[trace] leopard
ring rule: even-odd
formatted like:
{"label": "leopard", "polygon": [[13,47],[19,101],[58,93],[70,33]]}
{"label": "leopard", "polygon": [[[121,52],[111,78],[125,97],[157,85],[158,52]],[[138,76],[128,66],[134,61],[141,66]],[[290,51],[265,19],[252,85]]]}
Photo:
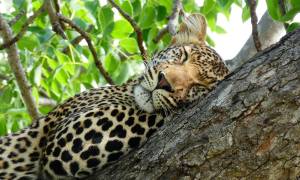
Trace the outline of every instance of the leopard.
{"label": "leopard", "polygon": [[146,65],[145,70],[139,77],[122,85],[114,85],[95,88],[75,95],[56,107],[46,115],[36,120],[28,127],[19,132],[0,137],[0,179],[10,180],[15,179],[19,180],[40,179],[83,179],[118,161],[127,154],[141,147],[165,122],[168,116],[184,104],[188,104],[205,96],[216,87],[218,82],[222,81],[230,72],[217,52],[205,43],[207,25],[204,16],[200,14],[191,14],[191,15],[183,17],[176,34],[172,36],[171,44],[161,51],[152,56]]}

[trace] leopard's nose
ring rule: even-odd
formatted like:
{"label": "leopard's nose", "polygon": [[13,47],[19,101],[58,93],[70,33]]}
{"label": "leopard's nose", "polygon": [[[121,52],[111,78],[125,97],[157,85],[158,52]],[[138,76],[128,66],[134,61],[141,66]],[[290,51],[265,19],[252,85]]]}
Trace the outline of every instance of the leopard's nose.
{"label": "leopard's nose", "polygon": [[174,92],[174,91],[171,86],[169,82],[167,80],[164,73],[163,72],[159,72],[158,77],[158,82],[156,88],[157,89],[161,89],[165,90],[169,92]]}

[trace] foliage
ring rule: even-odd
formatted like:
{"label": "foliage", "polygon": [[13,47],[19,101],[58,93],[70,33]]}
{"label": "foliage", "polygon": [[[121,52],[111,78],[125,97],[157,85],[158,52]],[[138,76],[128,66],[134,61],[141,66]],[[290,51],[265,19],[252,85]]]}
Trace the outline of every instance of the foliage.
{"label": "foliage", "polygon": [[[300,5],[299,0],[288,0],[282,1],[285,3],[283,8],[285,9],[286,13],[283,15],[280,5],[278,2],[279,1],[270,0],[266,0],[269,14],[274,19],[283,22],[287,22],[292,21],[296,14],[300,12]],[[292,22],[294,23],[290,23],[287,29],[288,32],[295,30],[295,29],[300,27],[300,23]]]}
{"label": "foliage", "polygon": [[[75,94],[89,88],[106,85],[105,80],[96,67],[91,54],[86,43],[82,40],[79,45],[72,45],[71,40],[77,37],[78,33],[69,28],[64,29],[68,39],[64,40],[53,32],[48,16],[44,13],[31,24],[26,33],[17,43],[22,63],[31,85],[32,92],[37,102],[43,98],[47,98],[58,103]],[[116,84],[123,83],[143,70],[143,64],[137,44],[135,32],[129,23],[108,4],[104,1],[86,0],[68,0],[60,2],[60,13],[70,18],[83,29],[87,30],[89,26],[94,25],[89,34],[105,68]],[[144,42],[150,55],[170,43],[170,35],[166,35],[157,43],[152,42],[161,29],[168,23],[168,17],[172,12],[172,0],[115,0],[117,4],[136,21],[142,30]],[[22,102],[21,96],[5,57],[5,51],[0,51],[0,75],[5,76],[0,81],[0,135],[15,131],[28,125],[31,121]],[[210,31],[218,33],[227,33],[217,22],[217,18],[220,13],[229,18],[232,6],[236,5],[243,9],[242,20],[250,19],[249,8],[243,0],[206,0],[200,5],[193,0],[182,0],[184,11],[188,13],[201,12],[206,17]],[[12,0],[12,12],[3,14],[8,21],[12,19],[19,13],[21,9],[26,11],[26,16],[24,16],[11,27],[15,34],[19,31],[29,15],[42,6],[43,0]],[[299,10],[299,3],[294,0],[289,0],[290,5],[286,15],[282,17],[278,12],[278,6],[272,1],[267,0],[270,14],[274,19],[282,21],[290,21]],[[54,107],[39,102],[38,108],[43,115]],[[215,43],[208,34],[207,41],[212,47]],[[68,52],[64,53],[63,48],[68,48]],[[294,27],[298,25],[294,23],[290,25]]]}

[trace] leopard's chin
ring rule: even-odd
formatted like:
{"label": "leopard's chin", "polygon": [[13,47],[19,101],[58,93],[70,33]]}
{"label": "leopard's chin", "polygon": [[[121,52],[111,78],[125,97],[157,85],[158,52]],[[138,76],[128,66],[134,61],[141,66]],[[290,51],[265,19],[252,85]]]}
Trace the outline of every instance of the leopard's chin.
{"label": "leopard's chin", "polygon": [[141,109],[149,113],[153,113],[155,110],[155,106],[154,108],[152,97],[152,93],[140,85],[136,85],[134,88],[134,95],[135,101],[140,109]]}

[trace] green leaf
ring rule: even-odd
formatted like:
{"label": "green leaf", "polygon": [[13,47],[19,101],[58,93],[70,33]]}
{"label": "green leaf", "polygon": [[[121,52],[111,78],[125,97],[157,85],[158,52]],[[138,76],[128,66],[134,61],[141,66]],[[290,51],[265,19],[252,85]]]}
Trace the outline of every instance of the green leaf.
{"label": "green leaf", "polygon": [[216,27],[215,31],[220,34],[225,34],[226,32],[226,30],[221,27],[222,26],[216,25]]}
{"label": "green leaf", "polygon": [[44,28],[46,29],[39,27],[41,26],[32,26],[28,28],[28,31],[34,33],[36,36],[37,34],[38,40],[39,40],[41,44],[47,42],[48,42],[49,38],[53,35],[52,30],[48,28]]}
{"label": "green leaf", "polygon": [[131,16],[133,16],[133,8],[131,4],[128,0],[127,0],[123,2],[121,6],[121,9]]}
{"label": "green leaf", "polygon": [[[9,87],[7,88],[1,89],[0,93],[1,92],[2,93],[0,97],[1,103],[10,104],[14,95],[13,94],[13,90]],[[1,105],[0,107],[1,109]]]}
{"label": "green leaf", "polygon": [[215,8],[216,4],[215,0],[206,0],[201,8],[201,12],[205,15],[209,13]]}
{"label": "green leaf", "polygon": [[39,108],[39,112],[43,113],[41,114],[46,114],[52,110],[54,108],[50,106],[44,106]]}
{"label": "green leaf", "polygon": [[85,7],[87,8],[92,15],[96,16],[97,8],[100,7],[99,1],[90,1],[86,0],[84,3]]}
{"label": "green leaf", "polygon": [[[22,28],[23,25],[27,18],[25,17],[27,16],[22,16],[12,27],[13,32],[19,32]],[[16,13],[15,16],[17,15]]]}
{"label": "green leaf", "polygon": [[20,129],[18,121],[16,119],[14,120],[13,121],[11,129],[12,132],[16,132]]}
{"label": "green leaf", "polygon": [[227,3],[230,3],[230,1],[226,0],[217,0],[218,4],[223,8],[226,7]]}
{"label": "green leaf", "polygon": [[44,3],[41,1],[35,1],[33,0],[31,4],[33,8],[34,11],[38,10],[42,5]]}
{"label": "green leaf", "polygon": [[32,94],[35,99],[35,102],[39,102],[39,92],[37,88],[36,87],[32,87]]}
{"label": "green leaf", "polygon": [[234,0],[217,0],[217,2],[218,6],[215,9],[215,13],[220,13],[217,11],[219,11],[224,14],[228,21],[230,19],[231,11],[231,7],[234,2]]}
{"label": "green leaf", "polygon": [[105,28],[110,24],[113,22],[114,14],[114,12],[113,12],[111,7],[105,6],[103,7],[101,7],[100,11],[98,13],[98,18],[96,19],[98,27],[99,28],[101,28],[104,33]]}
{"label": "green leaf", "polygon": [[74,63],[70,58],[70,57],[63,53],[57,50],[55,50],[56,57],[58,58],[59,63],[64,65],[64,68],[70,75],[74,75],[75,74],[75,70]]}
{"label": "green leaf", "polygon": [[56,99],[54,100],[59,100],[60,102],[60,99],[59,99],[61,95],[59,94],[61,94],[61,90],[58,84],[60,84],[56,81],[57,80],[51,82],[51,89],[50,87],[51,91],[51,98]]}
{"label": "green leaf", "polygon": [[140,14],[142,7],[140,0],[133,0],[132,2],[131,0],[132,6],[134,10],[133,12],[135,16]]}
{"label": "green leaf", "polygon": [[282,17],[281,16],[279,20],[284,22],[292,20],[296,15],[296,14],[300,12],[300,8],[294,8],[290,10],[283,16]]}
{"label": "green leaf", "polygon": [[215,31],[216,27],[216,19],[217,17],[215,13],[210,13],[206,15],[207,22],[209,27],[212,31]]}
{"label": "green leaf", "polygon": [[4,117],[5,116],[0,114],[0,136],[6,135],[7,133],[6,119],[5,121],[6,118]]}
{"label": "green leaf", "polygon": [[172,7],[173,5],[171,0],[158,0],[158,4],[165,7],[168,13],[170,13],[172,11]]}
{"label": "green leaf", "polygon": [[134,53],[138,52],[138,46],[136,40],[137,39],[131,38],[124,38],[126,39],[122,39],[120,42],[120,46],[130,53]]}
{"label": "green leaf", "polygon": [[56,50],[54,51],[60,65],[61,64],[69,62],[73,62],[72,61],[70,58],[70,57],[63,53],[58,50]]}
{"label": "green leaf", "polygon": [[22,50],[29,49],[27,50],[33,51],[35,48],[39,46],[39,41],[36,36],[32,35],[30,36],[25,36],[20,39],[17,44],[18,44],[18,47]]}
{"label": "green leaf", "polygon": [[128,80],[129,76],[129,73],[130,67],[127,62],[124,62],[121,66],[119,72],[120,72],[116,80],[117,85],[118,84],[121,84]]}
{"label": "green leaf", "polygon": [[64,64],[63,64],[61,65],[60,65],[55,69],[54,70],[50,77],[49,78],[49,82],[53,82],[51,81],[56,80],[60,83],[59,84],[63,85],[67,85],[68,84],[67,79],[68,81],[68,76],[63,68],[64,66]]}
{"label": "green leaf", "polygon": [[119,20],[114,23],[114,28],[111,34],[112,36],[112,37],[116,38],[120,38],[120,39],[128,37],[133,31],[133,29],[130,24],[130,23],[125,20]]}
{"label": "green leaf", "polygon": [[56,61],[51,58],[47,56],[45,56],[46,60],[47,63],[52,70],[56,69],[57,68],[58,64]]}
{"label": "green leaf", "polygon": [[300,8],[300,4],[299,0],[290,0],[290,5],[291,3],[292,8]]}
{"label": "green leaf", "polygon": [[215,42],[211,39],[211,37],[207,35],[206,37],[206,41],[210,46],[214,47],[215,46]]}
{"label": "green leaf", "polygon": [[289,25],[287,29],[287,32],[291,32],[295,30],[300,28],[300,23],[293,23]]}
{"label": "green leaf", "polygon": [[243,22],[247,21],[250,17],[250,10],[248,6],[244,6],[246,7],[243,7],[242,12],[242,20]]}
{"label": "green leaf", "polygon": [[28,1],[26,0],[13,0],[13,3],[14,7],[17,11],[22,9],[23,10],[27,11],[26,10],[28,5]]}
{"label": "green leaf", "polygon": [[273,19],[278,20],[280,18],[281,14],[278,1],[272,0],[266,0],[268,10],[269,14]]}
{"label": "green leaf", "polygon": [[234,0],[234,2],[237,6],[242,7],[242,1],[244,0]]}
{"label": "green leaf", "polygon": [[118,58],[114,55],[111,53],[110,53],[105,57],[105,61],[104,65],[106,70],[111,74],[118,69],[118,68],[120,64],[120,62]]}
{"label": "green leaf", "polygon": [[142,29],[145,29],[150,27],[154,24],[155,24],[156,15],[155,8],[151,6],[147,6],[147,7],[143,9],[140,16],[139,23]]}
{"label": "green leaf", "polygon": [[88,25],[86,21],[85,21],[81,18],[75,17],[73,20],[75,24],[79,26],[80,28],[85,29],[86,29]]}
{"label": "green leaf", "polygon": [[163,6],[158,6],[157,8],[157,12],[159,12],[157,15],[157,21],[161,21],[165,19],[166,19],[167,13],[167,11],[165,7]]}
{"label": "green leaf", "polygon": [[194,0],[183,0],[183,3],[182,3],[184,7],[183,9],[188,12],[193,12],[197,11],[195,12],[199,11],[198,7]]}

